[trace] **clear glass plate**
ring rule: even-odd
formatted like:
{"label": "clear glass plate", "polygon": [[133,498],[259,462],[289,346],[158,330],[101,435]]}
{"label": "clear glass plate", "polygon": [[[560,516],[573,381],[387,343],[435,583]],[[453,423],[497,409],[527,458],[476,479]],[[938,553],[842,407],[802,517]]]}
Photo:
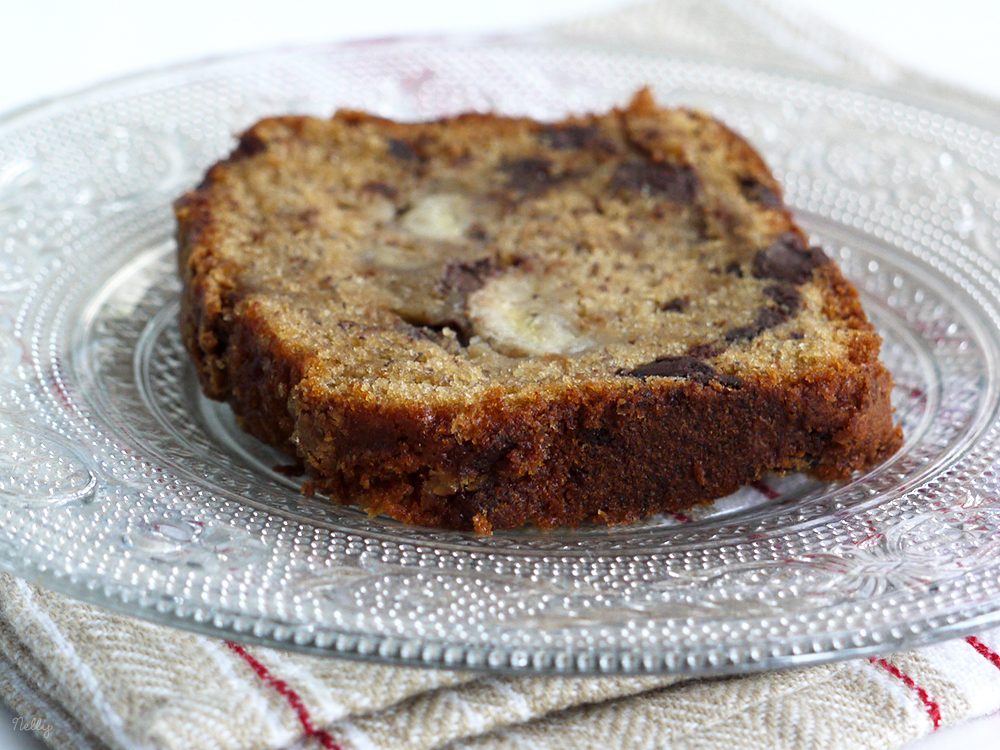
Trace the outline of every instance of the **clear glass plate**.
{"label": "clear glass plate", "polygon": [[[1000,317],[1000,131],[928,105],[819,80],[716,63],[514,41],[458,40],[348,45],[264,53],[143,75],[15,114],[0,124],[0,567],[76,597],[151,620],[277,646],[401,663],[530,672],[707,674],[811,662],[922,643],[1000,621],[1000,481],[997,474]],[[326,114],[343,105],[403,118],[423,118],[474,108],[549,117],[620,103],[647,81],[664,101],[704,107],[746,133],[775,167],[801,220],[860,286],[866,307],[885,338],[885,360],[896,376],[895,405],[907,436],[905,447],[887,463],[848,482],[828,485],[797,476],[769,480],[686,516],[659,517],[632,527],[498,533],[489,538],[414,528],[300,495],[295,482],[272,468],[286,460],[236,430],[227,408],[202,398],[179,342],[171,201],[233,144],[232,135],[265,114],[293,111]]]}

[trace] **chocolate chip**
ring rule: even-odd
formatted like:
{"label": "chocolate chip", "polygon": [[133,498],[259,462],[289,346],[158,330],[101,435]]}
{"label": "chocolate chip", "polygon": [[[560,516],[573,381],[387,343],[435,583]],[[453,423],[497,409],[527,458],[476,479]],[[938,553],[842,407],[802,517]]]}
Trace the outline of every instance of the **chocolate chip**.
{"label": "chocolate chip", "polygon": [[619,373],[643,379],[650,377],[677,377],[689,379],[701,383],[707,383],[716,376],[716,371],[712,366],[705,362],[689,356],[673,356],[656,359],[652,362],[640,365],[631,370]]}
{"label": "chocolate chip", "polygon": [[543,128],[540,132],[540,138],[545,145],[551,148],[559,150],[571,150],[588,148],[597,145],[606,145],[601,136],[601,130],[595,125],[554,125]]}
{"label": "chocolate chip", "polygon": [[685,297],[677,297],[660,304],[660,311],[683,312],[687,310],[690,304],[689,298]]}
{"label": "chocolate chip", "polygon": [[759,204],[772,209],[778,209],[783,207],[783,201],[777,192],[762,183],[753,177],[742,177],[739,182],[741,193],[748,201]]}
{"label": "chocolate chip", "polygon": [[267,150],[268,146],[267,142],[262,138],[253,130],[249,130],[241,135],[237,147],[232,154],[230,158],[236,160],[243,158],[247,158],[263,152]]}
{"label": "chocolate chip", "polygon": [[775,302],[777,308],[786,313],[789,317],[795,315],[801,307],[802,303],[802,298],[800,293],[796,287],[790,284],[784,283],[779,283],[765,287],[763,291],[765,295]]}
{"label": "chocolate chip", "polygon": [[649,377],[673,377],[684,378],[700,384],[707,384],[713,380],[729,387],[739,387],[739,380],[731,376],[721,375],[708,363],[694,357],[682,355],[660,358],[627,371],[619,371],[619,374],[645,379]]}
{"label": "chocolate chip", "polygon": [[485,257],[472,262],[452,262],[447,265],[441,281],[442,292],[458,292],[467,295],[481,288],[487,279],[497,268],[496,260],[490,257]]}
{"label": "chocolate chip", "polygon": [[744,278],[743,270],[741,264],[737,261],[730,261],[724,268],[725,272],[729,274],[734,275],[738,278]]}
{"label": "chocolate chip", "polygon": [[694,171],[690,166],[673,164],[664,162],[648,162],[630,161],[619,165],[611,180],[611,187],[615,189],[626,189],[658,195],[677,203],[692,203],[698,188],[698,180]]}
{"label": "chocolate chip", "polygon": [[752,272],[756,278],[768,278],[800,285],[811,277],[814,269],[828,262],[828,258],[819,247],[806,247],[798,235],[790,232],[782,235],[766,248],[757,252],[753,259]]}
{"label": "chocolate chip", "polygon": [[801,305],[801,297],[796,288],[788,284],[776,284],[765,288],[764,293],[777,303],[774,307],[765,307],[759,310],[752,325],[733,328],[726,332],[724,336],[725,340],[731,343],[741,341],[751,340],[766,330],[773,328],[787,321],[797,313]]}
{"label": "chocolate chip", "polygon": [[420,156],[412,144],[404,140],[398,139],[388,139],[388,148],[389,152],[393,157],[402,161],[420,161]]}
{"label": "chocolate chip", "polygon": [[543,191],[559,181],[560,177],[554,174],[552,170],[553,165],[550,160],[536,157],[530,157],[506,161],[501,165],[501,169],[508,177],[507,187],[526,194],[538,193]]}

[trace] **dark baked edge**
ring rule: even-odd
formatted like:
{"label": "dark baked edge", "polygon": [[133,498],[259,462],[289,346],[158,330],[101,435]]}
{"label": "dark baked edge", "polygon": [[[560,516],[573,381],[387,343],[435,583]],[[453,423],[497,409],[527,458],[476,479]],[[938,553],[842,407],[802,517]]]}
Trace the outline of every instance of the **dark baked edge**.
{"label": "dark baked edge", "polygon": [[[232,156],[211,169],[202,185],[176,202],[178,257],[183,288],[180,326],[206,396],[230,402],[244,430],[302,459],[314,476],[305,487],[409,523],[485,532],[529,524],[547,528],[588,522],[627,523],[657,512],[681,511],[729,493],[769,472],[806,471],[822,479],[841,479],[881,461],[899,448],[903,434],[892,422],[891,376],[878,359],[880,340],[862,310],[855,290],[832,262],[816,270],[830,317],[843,320],[858,332],[848,358],[790,382],[769,378],[744,379],[739,387],[662,378],[641,381],[613,376],[556,393],[534,390],[515,402],[491,392],[472,408],[376,403],[359,388],[337,397],[315,390],[304,376],[310,355],[275,339],[265,317],[252,304],[241,305],[236,273],[213,251],[221,237],[213,212],[211,188],[233,161],[252,157],[266,147],[251,127]],[[780,190],[755,150],[734,132],[727,131],[763,183]],[[301,118],[282,118],[293,132]]]}

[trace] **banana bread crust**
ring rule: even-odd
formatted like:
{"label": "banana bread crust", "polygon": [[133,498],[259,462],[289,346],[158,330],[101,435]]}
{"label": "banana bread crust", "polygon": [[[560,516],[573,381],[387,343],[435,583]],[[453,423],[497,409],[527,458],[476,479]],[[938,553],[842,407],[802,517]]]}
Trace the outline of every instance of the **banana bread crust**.
{"label": "banana bread crust", "polygon": [[[880,340],[864,314],[855,291],[832,262],[813,250],[781,201],[779,187],[756,152],[740,137],[716,123],[759,215],[775,253],[742,256],[739,274],[780,281],[766,290],[778,302],[711,342],[647,362],[626,364],[599,377],[545,380],[515,388],[499,380],[475,388],[473,398],[389,398],[360,380],[342,379],[334,389],[317,360],[317,352],[289,332],[227,245],[237,233],[253,247],[253,230],[234,225],[233,185],[248,162],[267,157],[276,130],[291,141],[318,124],[309,118],[276,118],[249,129],[232,155],[212,168],[201,185],[177,202],[179,262],[183,284],[181,328],[205,394],[230,403],[243,429],[301,459],[311,473],[305,487],[408,523],[481,532],[524,526],[555,527],[591,522],[624,524],[658,512],[680,511],[725,495],[769,472],[805,471],[823,479],[840,479],[883,460],[902,444],[890,407],[891,376],[878,359]],[[788,371],[761,367],[744,370],[723,357],[724,348],[790,346],[793,341],[771,342],[779,334],[794,339],[796,318],[802,284],[813,289],[823,316],[834,323],[841,341],[836,356]],[[545,142],[555,148],[605,149],[592,120],[546,125],[523,119],[468,115],[431,124],[434,128],[483,128],[487,137],[502,139],[510,132],[556,133]],[[404,125],[349,111],[333,118],[343,128],[364,127],[386,135],[402,162],[414,158],[406,144],[418,142],[423,125]],[[692,180],[669,171],[659,184],[637,167],[619,168],[614,178],[627,187],[638,173],[644,195],[660,190],[670,207],[692,203]],[[663,113],[642,93],[624,112],[640,119]],[[700,220],[726,224],[729,218],[703,211]],[[683,309],[688,303],[679,298],[662,304],[662,310]],[[644,152],[652,164],[666,159],[653,146]],[[527,164],[525,180],[538,180]],[[456,347],[453,333],[441,346]],[[461,333],[462,322],[443,326]]]}

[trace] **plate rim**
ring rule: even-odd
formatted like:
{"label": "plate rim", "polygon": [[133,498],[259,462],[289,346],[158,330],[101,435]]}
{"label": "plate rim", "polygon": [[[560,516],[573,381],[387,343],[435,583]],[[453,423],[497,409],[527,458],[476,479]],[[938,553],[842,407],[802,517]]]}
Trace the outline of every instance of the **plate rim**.
{"label": "plate rim", "polygon": [[[133,599],[125,589],[115,586],[81,586],[72,574],[41,564],[29,570],[12,565],[8,553],[0,554],[0,569],[26,580],[78,600],[122,614],[215,637],[314,654],[386,664],[517,674],[585,675],[658,674],[710,675],[741,674],[779,667],[801,666],[879,654],[900,647],[914,647],[965,635],[1000,622],[1000,601],[980,607],[971,617],[928,627],[916,635],[890,636],[865,645],[808,653],[783,653],[749,661],[693,666],[681,658],[680,668],[664,669],[661,662],[650,669],[639,656],[632,668],[622,667],[622,657],[636,654],[634,649],[603,648],[590,650],[585,664],[579,660],[580,648],[572,648],[573,657],[564,668],[520,663],[510,646],[492,645],[482,651],[505,656],[501,664],[448,663],[444,658],[400,657],[399,651],[383,653],[383,644],[418,640],[423,644],[435,644],[443,653],[450,643],[427,636],[412,639],[339,629],[347,638],[374,641],[376,646],[332,648],[277,639],[229,627],[223,636],[219,627],[193,614],[161,613],[152,607],[128,608]],[[617,45],[583,42],[549,34],[488,34],[448,35],[430,34],[291,45],[281,45],[201,57],[145,68],[81,87],[63,94],[45,97],[0,113],[0,134],[26,120],[44,115],[47,109],[96,96],[112,94],[135,83],[210,66],[221,66],[273,55],[294,55],[371,45],[460,44],[500,43],[533,49],[558,48],[563,50],[598,51],[612,54],[626,51]],[[840,90],[866,94],[931,111],[946,117],[958,117],[1000,138],[1000,130],[977,110],[927,94],[901,93],[884,86],[841,79],[832,74],[789,67],[739,62],[707,55],[658,53],[654,50],[629,47],[629,54],[654,60],[701,63],[777,76],[792,81],[825,84]],[[606,669],[602,666],[602,655],[613,655],[614,667]],[[70,441],[54,433],[63,444]],[[265,622],[270,618],[258,618],[254,622]],[[94,596],[79,596],[88,591]],[[558,648],[548,647],[554,655]]]}

